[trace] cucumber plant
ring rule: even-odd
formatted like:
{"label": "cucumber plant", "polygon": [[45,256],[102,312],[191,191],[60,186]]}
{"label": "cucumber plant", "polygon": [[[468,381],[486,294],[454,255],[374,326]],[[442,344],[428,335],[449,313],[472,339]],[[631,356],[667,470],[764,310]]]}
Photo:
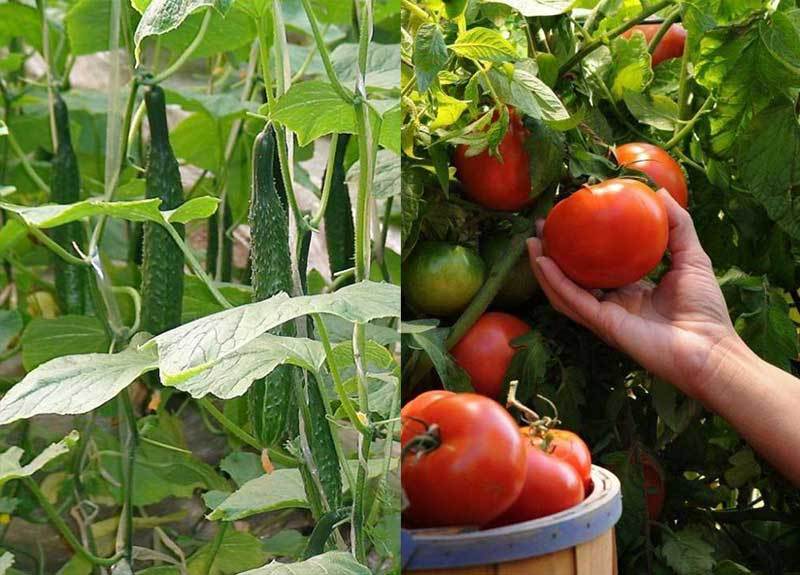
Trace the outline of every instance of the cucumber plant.
{"label": "cucumber plant", "polygon": [[399,401],[399,284],[398,180],[381,185],[381,174],[399,173],[400,65],[399,4],[382,0],[150,0],[77,1],[0,2],[0,362],[0,573],[262,574],[288,562],[298,573],[312,569],[352,575],[399,573],[399,481],[397,468]]}

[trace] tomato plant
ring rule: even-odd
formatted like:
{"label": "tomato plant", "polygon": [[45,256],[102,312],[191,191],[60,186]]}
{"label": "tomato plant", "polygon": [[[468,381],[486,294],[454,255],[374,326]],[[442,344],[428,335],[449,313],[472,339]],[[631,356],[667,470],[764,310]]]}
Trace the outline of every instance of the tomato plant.
{"label": "tomato plant", "polygon": [[[509,0],[470,3],[453,19],[439,2],[411,1],[402,3],[402,238],[404,258],[418,242],[444,240],[483,247],[500,231],[508,239],[497,260],[486,255],[487,273],[482,286],[459,315],[439,317],[405,308],[403,315],[403,390],[405,398],[432,384],[454,392],[477,389],[452,352],[486,313],[509,308],[534,330],[523,336],[506,374],[519,380],[519,399],[541,413],[549,413],[539,394],[556,404],[561,422],[591,445],[594,463],[614,470],[623,485],[623,517],[616,527],[619,572],[625,575],[667,575],[792,572],[800,570],[796,517],[800,511],[798,494],[727,424],[555,310],[544,298],[534,297],[512,306],[502,297],[539,219],[547,219],[545,245],[557,229],[562,255],[573,260],[570,272],[578,281],[611,289],[644,276],[656,283],[669,265],[664,214],[645,187],[664,186],[684,207],[691,196],[691,216],[701,242],[712,262],[738,333],[763,359],[797,374],[800,264],[800,172],[794,168],[800,143],[797,104],[800,52],[796,2],[594,1],[570,3]],[[459,149],[488,160],[496,158],[508,133],[518,134],[516,120],[523,126],[530,202],[501,209],[473,198],[458,164]],[[638,180],[630,197],[645,201],[602,225],[587,204],[593,193],[588,188],[621,176]],[[661,499],[636,454],[649,452],[660,462],[667,491],[659,517],[648,524],[648,508]],[[586,228],[562,225],[573,210],[585,218]],[[515,181],[525,170],[500,170],[497,182]],[[485,196],[502,197],[512,186],[496,185]],[[596,254],[609,258],[594,269],[589,265]],[[620,239],[641,224],[640,232]]]}
{"label": "tomato plant", "polygon": [[400,168],[399,3],[326,0],[41,0],[22,2],[0,0],[0,427],[0,572],[12,574],[260,574],[282,569],[361,575],[399,573],[398,527],[401,514],[397,461],[400,403],[398,322],[400,314],[399,177]]}
{"label": "tomato plant", "polygon": [[579,190],[556,205],[546,218],[542,238],[544,253],[555,261],[565,274],[581,286],[589,288],[617,288],[637,281],[653,270],[660,261],[667,246],[669,226],[663,201],[647,185],[635,180],[621,178],[608,180]]}
{"label": "tomato plant", "polygon": [[[403,456],[401,473],[403,490],[410,502],[403,516],[409,524],[417,527],[485,525],[502,513],[514,502],[524,485],[526,464],[525,444],[512,417],[494,400],[475,394],[454,394],[429,402],[419,409],[415,409],[411,420],[407,412],[403,421]],[[431,429],[429,437],[414,446],[413,439],[421,437],[422,424]]]}
{"label": "tomato plant", "polygon": [[506,373],[516,352],[511,341],[531,331],[530,325],[509,314],[500,312],[489,312],[480,317],[452,350],[452,354],[457,364],[469,374],[472,385],[477,392],[492,398],[498,398],[502,389]]}

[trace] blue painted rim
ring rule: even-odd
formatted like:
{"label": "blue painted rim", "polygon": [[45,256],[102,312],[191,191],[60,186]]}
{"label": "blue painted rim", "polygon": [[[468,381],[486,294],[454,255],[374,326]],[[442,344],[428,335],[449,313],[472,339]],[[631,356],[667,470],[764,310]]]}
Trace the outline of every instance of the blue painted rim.
{"label": "blue painted rim", "polygon": [[569,548],[597,538],[613,527],[620,518],[622,511],[621,493],[619,480],[611,472],[593,465],[592,476],[594,487],[592,494],[581,504],[560,513],[531,521],[493,529],[452,534],[444,534],[430,530],[402,530],[401,547],[404,570],[457,568],[505,562],[539,556]]}

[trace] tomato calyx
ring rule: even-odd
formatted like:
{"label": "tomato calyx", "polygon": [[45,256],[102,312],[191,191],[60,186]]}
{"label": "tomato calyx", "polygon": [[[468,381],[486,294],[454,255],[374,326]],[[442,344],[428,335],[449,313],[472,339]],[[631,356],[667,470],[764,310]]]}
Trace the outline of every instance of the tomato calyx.
{"label": "tomato calyx", "polygon": [[548,431],[556,427],[561,423],[558,417],[558,410],[554,403],[544,396],[537,394],[537,397],[548,404],[553,411],[555,417],[545,416],[541,416],[535,411],[527,406],[517,399],[516,394],[519,383],[518,380],[514,380],[509,383],[509,391],[506,404],[506,408],[512,408],[520,412],[521,417],[530,430],[531,441],[536,437],[540,437],[545,439]]}
{"label": "tomato calyx", "polygon": [[418,460],[426,454],[432,452],[441,446],[441,436],[440,429],[438,424],[429,424],[425,421],[419,418],[407,415],[407,419],[418,423],[424,427],[425,431],[413,437],[401,450],[401,459],[405,459],[406,455],[412,455]]}

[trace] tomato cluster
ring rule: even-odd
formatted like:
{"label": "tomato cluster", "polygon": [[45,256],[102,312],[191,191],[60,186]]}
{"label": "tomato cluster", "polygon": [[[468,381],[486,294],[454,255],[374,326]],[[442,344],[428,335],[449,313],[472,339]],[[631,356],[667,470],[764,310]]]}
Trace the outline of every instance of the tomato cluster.
{"label": "tomato cluster", "polygon": [[402,484],[408,503],[403,515],[406,525],[414,528],[453,526],[493,527],[526,521],[560,512],[580,503],[591,488],[591,457],[588,447],[576,434],[563,430],[551,430],[543,434],[529,427],[519,427],[509,413],[498,403],[482,395],[431,390],[419,396],[402,408]]}

